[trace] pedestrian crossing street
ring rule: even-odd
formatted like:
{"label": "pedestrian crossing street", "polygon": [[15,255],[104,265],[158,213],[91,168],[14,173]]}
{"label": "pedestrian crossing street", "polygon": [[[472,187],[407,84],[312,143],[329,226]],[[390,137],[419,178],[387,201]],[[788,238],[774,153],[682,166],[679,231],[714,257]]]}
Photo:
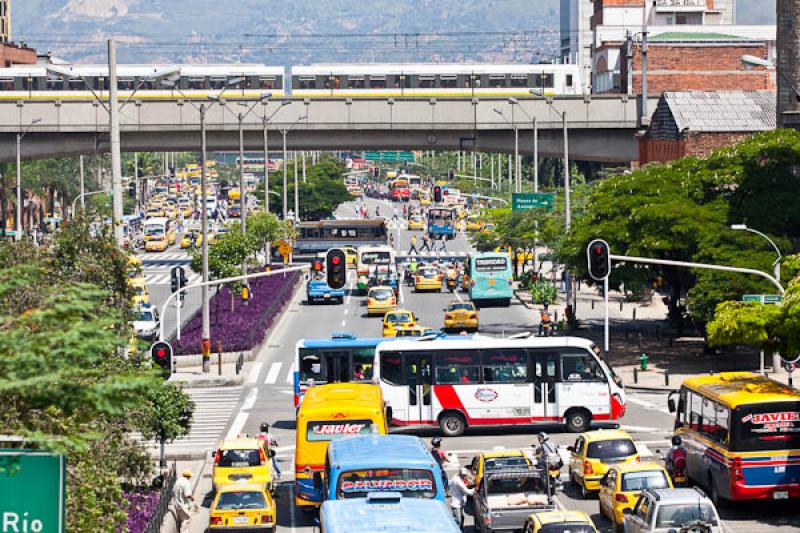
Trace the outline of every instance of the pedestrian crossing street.
{"label": "pedestrian crossing street", "polygon": [[418,257],[467,257],[470,252],[464,251],[448,251],[444,250],[430,251],[422,251],[415,254],[410,254],[408,250],[397,251],[397,257],[410,257],[411,255],[415,255]]}
{"label": "pedestrian crossing street", "polygon": [[[239,405],[243,390],[242,386],[232,387],[200,388],[190,388],[184,389],[191,398],[195,405],[191,428],[189,434],[172,442],[167,445],[167,450],[179,448],[183,450],[190,449],[212,449],[216,447],[224,436],[224,432],[234,412]],[[132,437],[137,440],[141,440],[141,435],[137,433],[132,433]],[[152,447],[158,447],[158,443],[147,443]]]}

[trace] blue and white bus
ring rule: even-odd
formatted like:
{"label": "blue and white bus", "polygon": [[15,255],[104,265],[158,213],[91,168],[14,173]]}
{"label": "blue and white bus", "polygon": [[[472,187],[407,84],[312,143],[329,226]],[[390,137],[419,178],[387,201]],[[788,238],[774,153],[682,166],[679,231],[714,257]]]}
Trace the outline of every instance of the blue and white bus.
{"label": "blue and white bus", "polygon": [[448,239],[454,239],[456,234],[456,214],[454,209],[446,208],[431,208],[428,212],[428,234],[432,239],[436,239],[440,238],[444,235]]}
{"label": "blue and white bus", "polygon": [[511,262],[508,253],[491,252],[471,253],[466,263],[465,275],[470,299],[477,305],[489,303],[496,303],[508,306],[513,296],[513,275]]}
{"label": "blue and white bus", "polygon": [[297,343],[294,370],[294,401],[295,407],[299,406],[308,387],[327,383],[357,381],[370,382],[372,378],[372,371],[375,349],[380,342],[392,341],[396,338],[377,337],[373,338],[359,338],[348,332],[337,332],[329,338],[317,339],[302,339]]}

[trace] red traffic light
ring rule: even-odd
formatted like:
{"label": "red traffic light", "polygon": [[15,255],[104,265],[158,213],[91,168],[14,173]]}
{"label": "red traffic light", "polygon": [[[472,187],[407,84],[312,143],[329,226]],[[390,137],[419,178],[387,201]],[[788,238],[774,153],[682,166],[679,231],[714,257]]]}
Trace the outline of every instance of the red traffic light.
{"label": "red traffic light", "polygon": [[339,256],[334,256],[332,257],[331,258],[331,263],[334,265],[339,265],[341,261]]}
{"label": "red traffic light", "polygon": [[158,358],[164,358],[168,355],[168,351],[164,348],[163,347],[155,350],[155,353]]}

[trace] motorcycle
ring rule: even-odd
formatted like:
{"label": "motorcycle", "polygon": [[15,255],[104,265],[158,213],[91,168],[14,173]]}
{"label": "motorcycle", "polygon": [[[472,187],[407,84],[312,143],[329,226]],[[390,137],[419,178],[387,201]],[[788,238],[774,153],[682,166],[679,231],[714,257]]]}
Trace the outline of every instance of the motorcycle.
{"label": "motorcycle", "polygon": [[457,283],[457,279],[453,277],[448,277],[447,280],[447,288],[451,291],[449,292],[454,292],[456,289]]}
{"label": "motorcycle", "polygon": [[546,322],[541,322],[539,330],[539,336],[549,337],[555,335],[555,328],[554,324],[550,321]]}
{"label": "motorcycle", "polygon": [[406,285],[410,287],[414,285],[414,276],[413,272],[409,269],[406,269],[404,273],[404,281]]}
{"label": "motorcycle", "polygon": [[549,491],[549,495],[553,496],[558,489],[562,487],[561,478],[561,468],[563,465],[563,461],[559,455],[554,453],[543,455],[539,452],[539,459],[540,467],[543,475],[546,470],[547,482],[546,486]]}
{"label": "motorcycle", "polygon": [[681,487],[688,487],[688,478],[686,474],[686,452],[682,447],[671,449],[665,461],[666,468],[668,473],[672,479],[673,484],[676,488]]}

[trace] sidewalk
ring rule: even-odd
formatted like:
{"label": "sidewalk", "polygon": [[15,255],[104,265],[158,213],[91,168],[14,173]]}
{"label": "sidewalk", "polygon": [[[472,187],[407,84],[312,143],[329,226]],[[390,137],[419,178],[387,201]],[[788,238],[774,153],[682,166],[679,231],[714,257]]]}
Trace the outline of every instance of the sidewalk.
{"label": "sidewalk", "polygon": [[[205,496],[211,491],[211,469],[210,462],[206,460],[196,460],[194,461],[180,461],[176,462],[176,472],[179,477],[184,469],[188,469],[192,471],[193,475],[191,479],[193,490],[194,501],[199,509],[193,513],[187,531],[201,533],[205,532],[208,525],[208,512],[204,510],[203,505]],[[178,533],[178,527],[174,510],[174,506],[171,502],[169,509],[162,522],[160,529],[160,533]]]}
{"label": "sidewalk", "polygon": [[223,363],[220,374],[218,363],[212,364],[209,372],[205,373],[202,366],[180,367],[177,372],[171,375],[168,381],[184,388],[197,388],[220,387],[240,385],[244,383],[245,375],[252,363],[250,362],[245,362],[239,373],[236,373],[236,363]]}
{"label": "sidewalk", "polygon": [[[754,369],[751,364],[745,368],[723,368],[713,369],[705,372],[696,366],[696,372],[671,372],[669,366],[649,365],[648,370],[642,372],[637,365],[614,366],[615,373],[622,379],[626,389],[659,392],[665,392],[677,389],[685,379],[705,374],[712,374],[730,371],[745,371],[760,372],[757,365]],[[773,372],[770,361],[765,368],[766,376],[788,386],[789,374],[783,369]]]}

